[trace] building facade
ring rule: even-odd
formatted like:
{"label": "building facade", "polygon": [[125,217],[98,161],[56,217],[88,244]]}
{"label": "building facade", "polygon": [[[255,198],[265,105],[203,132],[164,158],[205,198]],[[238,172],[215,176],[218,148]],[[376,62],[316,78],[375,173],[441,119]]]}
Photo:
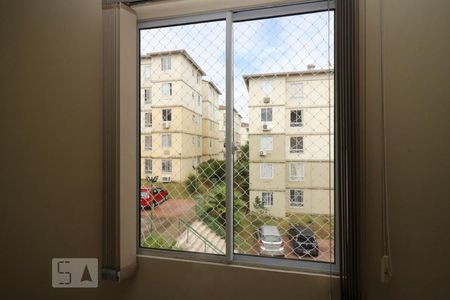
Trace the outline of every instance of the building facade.
{"label": "building facade", "polygon": [[218,107],[218,103],[219,95],[221,95],[220,91],[214,83],[210,81],[203,80],[202,93],[202,136],[203,142],[202,155],[201,162],[206,161],[210,159],[218,159],[220,150],[219,137],[219,123],[218,118],[219,114]]}
{"label": "building facade", "polygon": [[333,94],[333,71],[325,70],[309,70],[304,72],[260,74],[244,76],[249,93],[249,126],[250,198],[252,211],[264,209],[273,217],[285,217],[287,213],[334,214],[333,191],[334,187],[333,168],[334,129],[332,115],[334,103]]}
{"label": "building facade", "polygon": [[[141,57],[141,168],[141,178],[145,178],[158,176],[160,181],[183,181],[202,160],[204,154],[208,156],[217,152],[215,144],[211,141],[211,149],[202,145],[213,139],[215,133],[209,129],[205,130],[205,126],[209,121],[214,120],[209,113],[203,121],[204,107],[209,103],[217,107],[217,101],[218,89],[210,96],[208,87],[213,83],[205,83],[202,78],[206,74],[190,56],[185,50],[151,53]],[[206,91],[207,101],[202,101]],[[212,128],[217,128],[217,124],[213,124]],[[217,110],[213,107],[212,114]]]}
{"label": "building facade", "polygon": [[[226,121],[226,106],[222,105],[219,105],[219,112],[218,116],[219,124],[219,144],[223,146],[220,151],[220,156],[219,154],[220,159],[225,159],[225,147]],[[235,145],[238,150],[241,145],[241,127],[242,117],[235,108],[234,110],[233,118],[234,122],[233,131],[234,132],[233,136]],[[235,158],[237,157],[237,153],[235,153]]]}

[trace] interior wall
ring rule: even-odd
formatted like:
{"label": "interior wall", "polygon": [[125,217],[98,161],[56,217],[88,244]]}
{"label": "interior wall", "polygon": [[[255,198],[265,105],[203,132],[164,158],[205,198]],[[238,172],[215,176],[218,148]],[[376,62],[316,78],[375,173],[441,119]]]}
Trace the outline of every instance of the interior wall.
{"label": "interior wall", "polygon": [[[0,1],[0,155],[0,257],[2,268],[0,275],[0,299],[180,299],[233,299],[296,299],[308,294],[308,299],[328,299],[330,280],[324,276],[318,279],[289,273],[157,259],[139,258],[137,276],[120,284],[104,283],[97,289],[51,289],[51,257],[101,257],[102,144],[102,29],[100,0],[52,0],[30,1]],[[363,264],[365,295],[367,299],[445,299],[449,291],[448,259],[446,255],[449,246],[448,221],[450,185],[449,145],[450,114],[449,67],[450,40],[448,35],[450,3],[444,0],[423,1],[417,0],[384,1],[384,52],[387,108],[388,178],[390,189],[390,216],[394,275],[388,284],[379,283],[379,263],[381,254],[380,223],[380,59],[378,25],[379,0],[363,0],[362,11],[365,15],[363,38],[366,60],[364,71],[366,102],[366,207],[365,226],[366,240]]]}
{"label": "interior wall", "polygon": [[382,189],[381,172],[382,161],[381,110],[380,9],[381,0],[364,0],[361,9],[363,19],[361,35],[365,58],[365,69],[362,74],[366,79],[363,90],[366,96],[365,104],[366,206],[364,221],[366,241],[362,267],[365,299],[448,299],[450,292],[450,283],[448,251],[450,244],[449,228],[450,192],[450,87],[448,83],[450,76],[450,0],[410,0],[382,1],[383,58],[387,156],[387,172],[393,275],[387,284],[380,283],[380,262],[382,254],[381,223],[381,193]]}

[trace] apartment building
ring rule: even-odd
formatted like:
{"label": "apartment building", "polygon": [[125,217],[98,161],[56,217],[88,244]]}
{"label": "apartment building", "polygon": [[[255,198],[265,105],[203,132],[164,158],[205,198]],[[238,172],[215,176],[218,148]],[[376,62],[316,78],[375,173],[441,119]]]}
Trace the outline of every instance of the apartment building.
{"label": "apartment building", "polygon": [[218,159],[221,148],[219,142],[218,102],[219,96],[221,93],[218,87],[211,81],[203,80],[202,83],[202,138],[203,142],[201,162],[206,161],[210,159]]}
{"label": "apartment building", "polygon": [[333,91],[328,89],[333,86],[333,70],[310,70],[298,72],[244,75],[244,79],[249,93],[249,121],[250,200],[258,205],[250,205],[251,210],[257,210],[263,206],[270,215],[277,217],[285,217],[287,213],[332,214],[334,209],[333,204],[333,119]]}
{"label": "apartment building", "polygon": [[249,129],[249,123],[245,122],[242,122],[241,125],[240,129],[241,145],[246,145],[248,143]]}
{"label": "apartment building", "polygon": [[202,77],[206,74],[185,50],[175,50],[177,51],[157,52],[141,56],[141,178],[158,176],[160,181],[183,181],[200,162],[204,151],[202,145],[207,137],[203,138],[203,122],[202,117],[204,104],[202,98],[205,89]]}
{"label": "apartment building", "polygon": [[[222,105],[219,105],[219,112],[218,116],[219,124],[219,144],[221,145],[220,156],[221,159],[225,159],[225,147],[223,147],[225,143],[226,125],[226,106]],[[233,117],[234,123],[233,129],[234,135],[234,142],[236,147],[239,148],[241,144],[241,127],[242,117],[235,108]],[[237,155],[234,156],[237,157]]]}

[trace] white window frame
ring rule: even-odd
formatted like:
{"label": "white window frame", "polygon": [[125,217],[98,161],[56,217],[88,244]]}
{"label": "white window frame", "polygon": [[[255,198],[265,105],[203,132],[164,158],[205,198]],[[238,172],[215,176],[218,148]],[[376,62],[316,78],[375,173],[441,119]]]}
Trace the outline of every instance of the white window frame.
{"label": "white window frame", "polygon": [[171,97],[173,94],[173,84],[171,82],[161,83],[161,96],[164,97]]}
{"label": "white window frame", "polygon": [[147,104],[152,104],[152,90],[150,86],[149,88],[145,88],[144,91],[144,103]]}
{"label": "white window frame", "polygon": [[[291,109],[289,112],[289,117],[290,127],[301,127],[303,126],[304,112],[302,109]],[[292,115],[293,113],[297,114],[297,118],[296,119],[298,120],[298,112],[300,112],[300,119],[299,123],[298,121],[292,121]]]}
{"label": "white window frame", "polygon": [[149,64],[147,64],[143,66],[143,77],[144,81],[151,81],[151,65]]}
{"label": "white window frame", "polygon": [[152,174],[153,172],[153,164],[152,159],[144,159],[144,170],[145,174]]}
{"label": "white window frame", "polygon": [[163,122],[171,122],[172,120],[172,109],[168,108],[164,109],[162,109],[162,112],[161,117]]}
{"label": "white window frame", "polygon": [[[273,136],[272,136],[265,135],[260,137],[260,151],[273,151]],[[264,138],[265,139],[270,139],[270,144],[269,142],[270,148],[266,148],[262,146],[266,145],[263,143]]]}
{"label": "white window frame", "polygon": [[[290,82],[288,83],[288,87],[289,99],[294,100],[303,100],[304,98],[304,82],[298,81],[296,82]],[[295,88],[298,90],[293,90]],[[300,93],[297,92],[301,91],[300,92]]]}
{"label": "white window frame", "polygon": [[[292,208],[304,208],[304,190],[302,189],[290,189],[289,192],[289,207]],[[300,196],[300,201],[294,201],[296,200],[295,198],[296,196]]]}
{"label": "white window frame", "polygon": [[168,148],[172,147],[172,134],[162,134],[161,137],[161,144],[162,148]]}
{"label": "white window frame", "polygon": [[[290,136],[289,139],[289,152],[292,154],[299,154],[304,153],[304,137],[302,136]],[[295,138],[299,138],[301,139],[301,143],[296,143],[296,145],[302,144],[301,145],[301,149],[296,149],[292,147],[292,139],[297,139]]]}
{"label": "white window frame", "polygon": [[[267,108],[261,108],[260,115],[261,122],[266,123],[271,123],[273,120],[273,108],[271,107]],[[270,120],[268,120],[269,113],[270,111]],[[265,118],[262,117],[264,116]],[[264,120],[265,119],[267,120]]]}
{"label": "white window frame", "polygon": [[261,192],[261,202],[264,208],[268,208],[273,207],[273,203],[274,201],[273,196],[273,192],[266,191],[262,191],[264,192]]}
{"label": "white window frame", "polygon": [[147,128],[151,128],[152,126],[152,112],[144,112],[144,127]]}
{"label": "white window frame", "polygon": [[[289,172],[289,181],[293,181],[300,182],[304,181],[305,177],[305,167],[304,163],[300,162],[291,162],[288,164]],[[293,171],[292,167],[296,165],[299,165],[301,170],[300,172],[302,174],[294,176],[292,171]]]}
{"label": "white window frame", "polygon": [[[260,166],[260,179],[273,179],[274,171],[274,167],[272,163],[261,163]],[[270,176],[265,176],[264,172],[265,168],[265,167],[269,167],[270,165]]]}
{"label": "white window frame", "polygon": [[152,135],[144,135],[144,150],[152,150]]}
{"label": "white window frame", "polygon": [[166,72],[171,70],[171,55],[163,55],[165,56],[161,56],[161,71]]}
{"label": "white window frame", "polygon": [[[167,174],[172,173],[173,168],[172,161],[171,159],[165,159],[161,160],[161,167],[162,173],[163,173]],[[170,168],[166,168],[166,170],[165,171],[165,166]]]}

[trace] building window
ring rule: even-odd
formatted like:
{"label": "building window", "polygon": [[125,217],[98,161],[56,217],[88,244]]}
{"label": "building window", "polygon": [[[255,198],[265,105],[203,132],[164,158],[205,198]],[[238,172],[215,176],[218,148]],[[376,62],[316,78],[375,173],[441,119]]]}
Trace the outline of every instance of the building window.
{"label": "building window", "polygon": [[192,144],[195,145],[195,137],[193,135],[192,140]]}
{"label": "building window", "polygon": [[304,179],[304,164],[302,163],[289,163],[289,180],[292,181],[303,181]]}
{"label": "building window", "polygon": [[150,112],[145,112],[144,115],[144,126],[147,127],[152,127],[152,113]]}
{"label": "building window", "polygon": [[290,137],[290,153],[303,153],[303,137],[302,137],[296,136],[298,137]]}
{"label": "building window", "polygon": [[262,192],[261,195],[261,200],[264,207],[272,207],[273,205],[273,192]]}
{"label": "building window", "polygon": [[200,147],[201,143],[200,142],[200,138],[201,137],[197,136],[197,146]]}
{"label": "building window", "polygon": [[290,126],[293,127],[299,127],[303,126],[303,111],[301,110],[291,110],[290,113]]}
{"label": "building window", "polygon": [[261,90],[264,96],[267,97],[271,95],[272,91],[272,81],[267,79],[262,81],[261,82]]}
{"label": "building window", "polygon": [[209,139],[209,147],[212,148],[212,139]]}
{"label": "building window", "polygon": [[164,148],[168,148],[172,146],[172,135],[170,134],[163,134],[162,137],[162,147]]}
{"label": "building window", "polygon": [[197,83],[200,84],[202,76],[200,75],[202,74],[198,74],[197,77]]}
{"label": "building window", "polygon": [[147,150],[152,150],[152,136],[150,135],[146,135],[144,139],[144,149]]}
{"label": "building window", "polygon": [[265,163],[260,165],[260,178],[265,179],[272,179],[273,177],[273,165],[269,163]]}
{"label": "building window", "polygon": [[260,145],[260,150],[263,151],[272,151],[273,149],[273,137],[271,136],[261,136]]}
{"label": "building window", "polygon": [[172,160],[162,160],[162,172],[167,173],[171,173],[172,171]]}
{"label": "building window", "polygon": [[148,88],[144,90],[144,100],[145,104],[151,104],[151,88]]}
{"label": "building window", "polygon": [[163,109],[162,112],[162,121],[172,121],[172,110],[170,109]]}
{"label": "building window", "polygon": [[164,96],[172,96],[172,83],[163,83],[161,86],[161,95]]}
{"label": "building window", "polygon": [[289,83],[289,85],[288,90],[290,99],[297,100],[303,99],[304,97],[304,84],[301,82],[291,82],[293,83]]}
{"label": "building window", "polygon": [[264,122],[272,122],[272,108],[262,108],[261,111],[261,121]]}
{"label": "building window", "polygon": [[149,65],[144,65],[143,70],[143,77],[145,81],[150,81],[151,79],[151,66]]}
{"label": "building window", "polygon": [[161,69],[162,71],[166,71],[171,70],[171,56],[162,56],[161,59]]}
{"label": "building window", "polygon": [[289,199],[289,206],[295,208],[304,207],[304,194],[303,190],[293,189],[294,190],[290,190]]}
{"label": "building window", "polygon": [[150,159],[145,159],[145,173],[147,174],[151,174],[152,172],[152,160]]}
{"label": "building window", "polygon": [[200,106],[201,104],[201,96],[199,95],[197,95],[197,105]]}

